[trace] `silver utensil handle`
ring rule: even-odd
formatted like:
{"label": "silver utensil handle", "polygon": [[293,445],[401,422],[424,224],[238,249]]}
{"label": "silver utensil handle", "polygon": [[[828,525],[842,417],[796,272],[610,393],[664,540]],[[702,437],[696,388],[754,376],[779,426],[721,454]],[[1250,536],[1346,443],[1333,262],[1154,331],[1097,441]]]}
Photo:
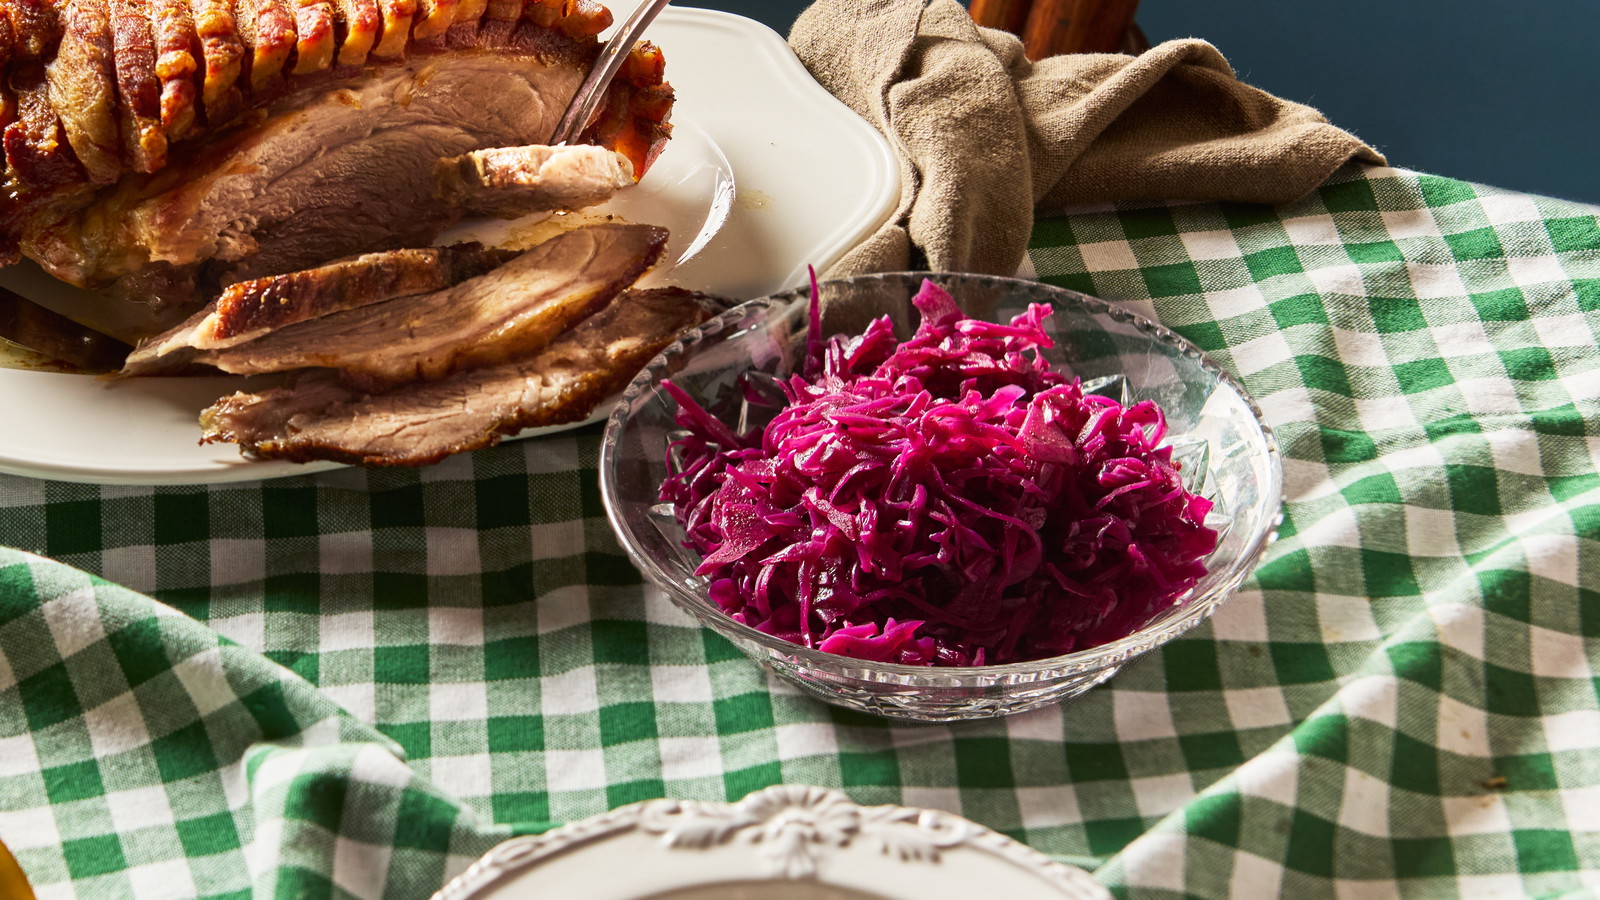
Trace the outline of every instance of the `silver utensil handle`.
{"label": "silver utensil handle", "polygon": [[574,141],[594,116],[607,88],[619,70],[626,55],[652,20],[669,4],[670,0],[645,0],[623,24],[602,49],[600,55],[571,100],[549,141],[553,147]]}

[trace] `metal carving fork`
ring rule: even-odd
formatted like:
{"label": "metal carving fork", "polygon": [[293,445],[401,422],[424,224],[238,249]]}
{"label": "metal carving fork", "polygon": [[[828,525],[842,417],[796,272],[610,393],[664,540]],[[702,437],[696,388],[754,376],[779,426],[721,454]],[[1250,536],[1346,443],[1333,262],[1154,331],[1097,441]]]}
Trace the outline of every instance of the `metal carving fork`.
{"label": "metal carving fork", "polygon": [[595,63],[575,93],[549,141],[550,146],[559,146],[574,141],[595,115],[609,85],[619,70],[624,60],[645,29],[661,11],[669,5],[670,0],[644,0],[621,26],[601,51]]}

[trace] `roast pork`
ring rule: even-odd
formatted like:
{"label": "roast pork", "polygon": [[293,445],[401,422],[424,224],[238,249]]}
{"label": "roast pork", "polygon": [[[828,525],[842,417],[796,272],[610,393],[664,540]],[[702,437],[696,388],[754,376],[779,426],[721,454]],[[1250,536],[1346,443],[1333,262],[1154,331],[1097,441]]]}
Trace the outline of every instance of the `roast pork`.
{"label": "roast pork", "polygon": [[337,369],[347,381],[372,387],[436,380],[460,370],[490,365],[536,352],[565,330],[605,305],[658,260],[667,240],[666,230],[647,225],[601,224],[565,232],[538,245],[497,269],[442,291],[399,298],[284,327],[237,346],[198,353],[193,359],[234,374],[259,374],[313,367]]}
{"label": "roast pork", "polygon": [[368,465],[426,465],[453,453],[485,447],[526,428],[583,420],[599,401],[620,389],[633,374],[681,331],[706,319],[711,301],[679,288],[628,291],[531,358],[465,371],[439,381],[408,385],[372,395],[344,383],[336,374],[323,370],[306,372],[289,385],[257,393],[236,393],[220,400],[202,414],[203,440],[236,442],[251,455],[300,461],[329,460]]}
{"label": "roast pork", "polygon": [[121,373],[125,375],[157,374],[192,364],[195,350],[215,350],[236,346],[288,325],[401,297],[437,291],[489,272],[519,255],[519,251],[485,247],[477,242],[446,247],[395,250],[366,254],[301,271],[230,284],[219,297],[177,327],[144,343],[128,357]]}
{"label": "roast pork", "polygon": [[489,444],[529,426],[580,420],[674,336],[709,315],[708,300],[678,289],[628,290],[665,251],[665,229],[616,221],[573,228],[526,250],[430,246],[462,217],[581,207],[604,199],[644,174],[669,137],[672,96],[659,51],[646,42],[632,49],[597,116],[571,146],[543,147],[599,49],[597,36],[612,19],[594,0],[0,0],[0,122],[6,189],[0,196],[0,266],[26,255],[61,280],[153,311],[123,375],[164,374],[206,366],[237,374],[289,373],[286,386],[222,399],[202,416],[204,441],[234,441],[254,455],[418,465]]}
{"label": "roast pork", "polygon": [[[468,211],[434,188],[439,159],[544,142],[600,47],[596,35],[611,22],[608,11],[588,0],[118,0],[0,0],[0,19],[11,26],[0,95],[8,189],[0,203],[0,260],[26,254],[63,281],[154,305],[173,325],[233,282],[291,272],[359,253],[426,245]],[[638,177],[667,140],[672,97],[657,50],[643,43],[633,50],[600,115],[579,139],[621,153]]]}

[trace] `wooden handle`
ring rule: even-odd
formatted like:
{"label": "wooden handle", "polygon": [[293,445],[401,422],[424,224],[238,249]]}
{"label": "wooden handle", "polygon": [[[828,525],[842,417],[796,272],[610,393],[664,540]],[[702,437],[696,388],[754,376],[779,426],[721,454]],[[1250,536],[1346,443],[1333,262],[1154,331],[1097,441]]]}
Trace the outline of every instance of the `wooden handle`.
{"label": "wooden handle", "polygon": [[1117,52],[1123,49],[1139,0],[1033,0],[1020,33],[1029,59],[1037,59],[1061,53],[1096,52]]}
{"label": "wooden handle", "polygon": [[970,13],[975,22],[982,26],[1001,29],[1020,35],[1025,24],[1032,4],[1031,0],[971,0]]}

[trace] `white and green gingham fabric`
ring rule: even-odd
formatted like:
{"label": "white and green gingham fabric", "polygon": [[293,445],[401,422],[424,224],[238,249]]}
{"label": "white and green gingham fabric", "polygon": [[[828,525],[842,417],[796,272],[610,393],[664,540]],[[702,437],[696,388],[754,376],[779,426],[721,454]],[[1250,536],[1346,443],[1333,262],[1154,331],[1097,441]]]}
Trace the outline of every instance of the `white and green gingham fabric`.
{"label": "white and green gingham fabric", "polygon": [[423,897],[497,841],[656,796],[725,800],[780,781],[840,787],[858,801],[951,809],[1079,865],[1125,896],[1582,896],[1600,893],[1600,229],[1595,209],[1396,170],[1349,167],[1307,200],[1281,208],[1208,204],[1078,211],[1038,222],[1027,275],[1131,305],[1204,346],[1258,398],[1284,449],[1288,493],[1282,533],[1245,589],[1206,624],[1071,704],[1006,720],[946,726],[900,725],[826,707],[778,684],[645,587],[614,541],[598,501],[595,428],[501,446],[418,471],[343,471],[250,484],[151,488],[105,487],[0,477],[0,545],[0,619],[0,834],[41,897]]}

